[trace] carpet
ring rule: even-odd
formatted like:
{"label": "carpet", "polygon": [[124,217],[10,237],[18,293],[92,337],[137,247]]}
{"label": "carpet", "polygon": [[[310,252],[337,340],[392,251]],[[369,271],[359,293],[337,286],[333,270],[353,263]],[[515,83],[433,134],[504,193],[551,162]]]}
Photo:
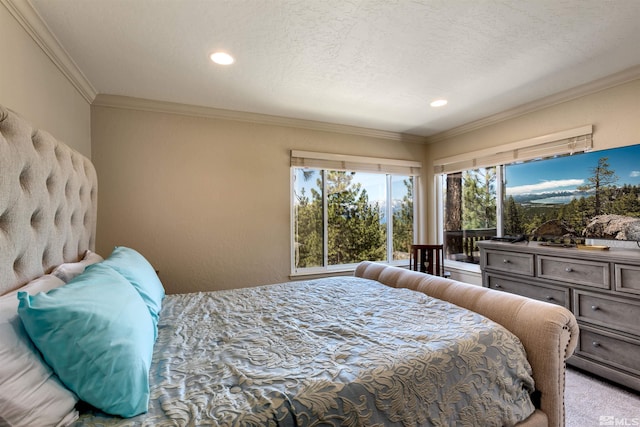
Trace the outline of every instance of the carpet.
{"label": "carpet", "polygon": [[566,420],[566,427],[618,426],[640,426],[640,393],[623,388],[579,370],[568,367],[566,374],[565,400]]}

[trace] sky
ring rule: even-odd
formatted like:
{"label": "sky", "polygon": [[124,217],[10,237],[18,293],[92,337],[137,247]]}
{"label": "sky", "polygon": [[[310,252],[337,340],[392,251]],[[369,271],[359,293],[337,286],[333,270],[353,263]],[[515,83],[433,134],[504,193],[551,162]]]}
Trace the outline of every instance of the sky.
{"label": "sky", "polygon": [[[386,174],[370,173],[356,172],[354,182],[360,182],[367,191],[368,197],[370,202],[378,201],[383,203],[386,202]],[[402,181],[407,177],[394,177],[392,184],[393,200],[402,199],[406,193],[406,187]],[[305,188],[306,195],[311,197],[311,188],[317,188],[317,180],[319,175],[316,171],[312,178],[307,181],[300,179],[297,184],[297,188]]]}
{"label": "sky", "polygon": [[536,194],[556,191],[575,190],[577,186],[584,185],[592,174],[592,169],[596,167],[601,157],[608,157],[609,168],[613,170],[618,177],[617,186],[622,186],[623,184],[640,185],[640,145],[631,146],[599,151],[595,151],[541,161],[537,161],[507,166],[506,175],[507,182],[506,187],[506,195],[531,194]]}

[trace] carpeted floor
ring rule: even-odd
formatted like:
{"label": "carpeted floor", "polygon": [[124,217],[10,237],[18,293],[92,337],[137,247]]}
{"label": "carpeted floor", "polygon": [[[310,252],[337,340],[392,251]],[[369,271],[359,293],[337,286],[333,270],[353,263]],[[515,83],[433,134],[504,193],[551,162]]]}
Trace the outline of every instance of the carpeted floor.
{"label": "carpeted floor", "polygon": [[640,426],[640,393],[631,391],[627,389],[618,387],[610,383],[581,371],[568,367],[566,377],[565,399],[566,417],[566,427],[618,426]]}

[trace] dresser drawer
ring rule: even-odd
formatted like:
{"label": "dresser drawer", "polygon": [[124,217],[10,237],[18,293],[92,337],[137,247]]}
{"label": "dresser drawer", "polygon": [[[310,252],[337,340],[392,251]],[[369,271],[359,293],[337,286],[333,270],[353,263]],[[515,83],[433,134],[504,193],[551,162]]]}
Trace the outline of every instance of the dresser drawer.
{"label": "dresser drawer", "polygon": [[575,316],[579,321],[607,327],[621,331],[635,334],[640,336],[640,301],[613,297],[578,290],[574,290],[574,303],[573,307]]}
{"label": "dresser drawer", "polygon": [[538,270],[538,278],[561,281],[581,285],[606,289],[610,289],[610,272],[609,263],[593,261],[587,261],[542,255],[537,256]]}
{"label": "dresser drawer", "polygon": [[640,347],[640,340],[632,339],[585,326],[581,326],[578,346],[576,350],[576,354],[590,358],[624,370],[636,375],[640,375]]}
{"label": "dresser drawer", "polygon": [[532,254],[487,250],[486,253],[486,263],[485,268],[500,271],[529,276],[534,276],[534,255]]}
{"label": "dresser drawer", "polygon": [[634,266],[622,264],[615,264],[614,270],[615,280],[615,291],[626,292],[640,295],[640,266]]}
{"label": "dresser drawer", "polygon": [[516,294],[539,300],[556,304],[569,308],[570,301],[568,288],[557,287],[522,281],[515,280],[511,278],[503,276],[491,274],[486,274],[487,287],[494,289]]}

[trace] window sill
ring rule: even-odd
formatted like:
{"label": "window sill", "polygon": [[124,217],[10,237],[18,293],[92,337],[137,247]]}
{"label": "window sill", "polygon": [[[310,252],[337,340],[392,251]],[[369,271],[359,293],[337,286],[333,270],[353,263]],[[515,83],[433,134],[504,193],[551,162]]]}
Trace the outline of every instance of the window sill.
{"label": "window sill", "polygon": [[[289,279],[294,280],[309,280],[319,278],[329,277],[346,276],[353,275],[358,264],[349,264],[351,265],[339,266],[332,268],[326,268],[310,269],[306,271],[297,272],[293,272],[289,275]],[[409,267],[408,263],[385,263],[379,262],[385,265],[390,265],[402,268],[407,268]]]}
{"label": "window sill", "polygon": [[445,269],[452,269],[466,272],[471,273],[481,273],[481,269],[478,264],[474,264],[456,261],[449,260],[445,260],[444,263]]}

